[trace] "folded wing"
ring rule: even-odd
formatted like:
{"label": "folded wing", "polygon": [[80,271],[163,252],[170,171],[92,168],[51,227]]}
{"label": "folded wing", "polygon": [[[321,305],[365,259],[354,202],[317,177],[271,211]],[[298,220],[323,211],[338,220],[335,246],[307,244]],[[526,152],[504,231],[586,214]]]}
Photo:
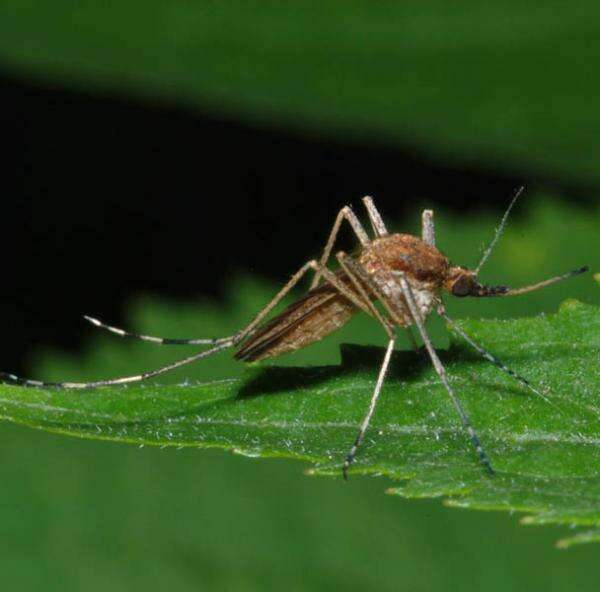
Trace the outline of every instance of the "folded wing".
{"label": "folded wing", "polygon": [[[235,355],[236,359],[250,362],[273,357],[299,349],[323,338],[341,327],[359,310],[356,306],[329,284],[324,284],[306,293],[306,295],[289,306],[280,314],[268,321],[253,334],[243,341]],[[336,275],[349,287],[350,282],[340,270]]]}

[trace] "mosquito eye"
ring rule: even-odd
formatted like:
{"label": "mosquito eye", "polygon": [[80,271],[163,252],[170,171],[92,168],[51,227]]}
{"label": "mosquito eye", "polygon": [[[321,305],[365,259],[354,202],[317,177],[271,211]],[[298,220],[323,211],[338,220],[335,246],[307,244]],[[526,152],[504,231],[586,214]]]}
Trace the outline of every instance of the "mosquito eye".
{"label": "mosquito eye", "polygon": [[470,294],[471,288],[471,278],[466,276],[462,276],[457,279],[452,286],[452,290],[451,291],[452,295],[459,297],[464,297]]}

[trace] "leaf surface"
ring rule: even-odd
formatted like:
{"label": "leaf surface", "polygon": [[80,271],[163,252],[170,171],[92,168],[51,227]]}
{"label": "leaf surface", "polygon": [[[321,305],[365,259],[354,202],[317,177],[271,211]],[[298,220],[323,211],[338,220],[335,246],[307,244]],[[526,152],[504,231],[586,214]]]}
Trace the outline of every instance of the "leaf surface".
{"label": "leaf surface", "polygon": [[[518,372],[528,377],[552,400],[551,404],[525,390],[456,340],[441,355],[456,390],[469,413],[496,470],[494,478],[485,475],[424,352],[397,351],[375,415],[353,472],[385,475],[399,482],[390,492],[407,497],[445,496],[448,506],[527,512],[526,523],[558,523],[600,527],[600,406],[598,395],[600,359],[600,309],[571,300],[564,303],[557,314],[510,320],[464,321],[461,327]],[[227,448],[247,455],[289,457],[311,462],[314,474],[337,474],[367,406],[383,351],[377,347],[343,346],[341,365],[302,368],[251,366],[241,379],[174,385],[147,384],[82,392],[0,385],[0,414],[4,419],[53,432],[144,445]],[[586,531],[560,543],[564,545],[598,539],[597,531]]]}

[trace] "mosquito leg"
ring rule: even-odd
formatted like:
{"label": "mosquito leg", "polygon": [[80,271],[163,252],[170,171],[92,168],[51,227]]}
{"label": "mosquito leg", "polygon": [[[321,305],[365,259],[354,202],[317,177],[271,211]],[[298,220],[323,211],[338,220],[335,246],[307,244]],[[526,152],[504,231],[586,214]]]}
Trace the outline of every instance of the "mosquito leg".
{"label": "mosquito leg", "polygon": [[[162,345],[216,345],[227,342],[232,339],[237,342],[250,333],[264,318],[287,294],[302,278],[309,270],[320,271],[324,275],[328,272],[320,269],[319,265],[315,260],[311,260],[304,265],[301,269],[296,272],[288,282],[264,309],[260,311],[253,321],[241,331],[235,335],[216,339],[176,339],[159,337],[128,332],[120,328],[108,325],[95,318],[85,316],[83,318],[95,326],[106,330],[122,337],[140,340]],[[330,276],[330,283],[338,283],[337,290],[344,289],[343,284],[335,279],[332,281]],[[361,301],[359,307],[368,312]],[[346,292],[345,296],[349,297],[348,290],[343,290]]]}
{"label": "mosquito leg", "polygon": [[535,388],[533,386],[530,381],[515,372],[500,360],[476,342],[457,325],[447,314],[443,304],[439,304],[437,308],[438,313],[448,324],[452,330],[461,337],[483,357],[521,384],[548,403],[553,404],[549,399]]}
{"label": "mosquito leg", "polygon": [[369,308],[372,314],[382,325],[387,334],[390,339],[394,338],[393,328],[391,323],[385,318],[383,316],[372,302],[364,287],[361,283],[351,267],[353,263],[349,262],[349,258],[342,250],[336,254],[338,262],[357,290],[365,303]]}
{"label": "mosquito leg", "polygon": [[[336,256],[342,268],[351,280],[356,288],[361,294],[372,310],[374,315],[380,322],[390,338],[378,378],[367,413],[361,423],[357,437],[347,456],[342,468],[344,479],[348,479],[348,471],[364,438],[377,403],[388,368],[395,342],[394,331],[389,320],[383,317],[372,302],[361,281],[367,284],[373,293],[378,297],[378,291],[373,281],[358,263],[341,251]],[[389,313],[393,311],[388,308]]]}
{"label": "mosquito leg", "polygon": [[293,288],[304,276],[308,271],[320,269],[319,264],[314,260],[310,260],[299,269],[273,298],[254,318],[247,326],[233,336],[234,343],[238,343],[252,332],[272,310]]}
{"label": "mosquito leg", "polygon": [[[352,210],[349,206],[344,206],[339,212],[336,218],[325,247],[322,255],[319,261],[321,267],[325,267],[331,254],[336,239],[343,220],[347,220],[361,244],[364,246],[369,244],[370,240],[364,228]],[[321,273],[317,272],[310,286],[311,290],[319,284]]]}
{"label": "mosquito leg", "polygon": [[429,245],[435,246],[435,231],[433,215],[434,216],[433,210],[426,209],[422,213],[422,240]]}
{"label": "mosquito leg", "polygon": [[387,229],[373,201],[372,197],[368,196],[363,197],[363,202],[367,210],[371,224],[373,230],[376,236],[379,237],[387,235],[388,233]]}
{"label": "mosquito leg", "polygon": [[133,333],[120,328],[106,324],[96,318],[85,315],[83,318],[94,326],[100,328],[124,338],[148,342],[160,345],[214,345],[228,341],[230,337],[212,339],[208,338],[197,338],[189,339],[169,338]]}
{"label": "mosquito leg", "polygon": [[69,389],[81,389],[130,383],[142,381],[204,358],[224,349],[234,346],[242,339],[251,332],[308,271],[318,269],[317,261],[312,260],[303,265],[280,291],[246,328],[231,337],[224,338],[216,343],[212,348],[155,370],[136,375],[112,379],[80,383],[72,382],[61,382],[55,383],[24,379],[8,373],[0,373],[0,380],[21,384],[26,386],[45,387],[59,387]]}
{"label": "mosquito leg", "polygon": [[[364,312],[370,316],[374,316],[385,326],[385,321],[383,321],[377,316],[378,312],[375,308],[376,314],[374,314],[373,307],[366,294],[362,293],[357,294],[354,292],[340,280],[338,276],[327,268],[319,268],[326,281],[334,287],[344,296]],[[349,276],[348,276],[351,280],[353,279]]]}
{"label": "mosquito leg", "polygon": [[389,365],[394,346],[395,341],[392,337],[389,342],[386,351],[379,373],[377,381],[373,392],[368,410],[361,423],[357,437],[346,458],[342,468],[344,479],[348,480],[348,470],[354,459],[358,449],[363,441],[370,422],[376,407],[377,402],[382,389],[383,384]]}
{"label": "mosquito leg", "polygon": [[[311,260],[302,267],[245,329],[233,336],[218,340],[211,349],[206,350],[157,369],[136,375],[103,380],[84,382],[47,382],[22,378],[9,373],[0,373],[0,380],[32,387],[56,387],[68,389],[82,389],[139,382],[159,375],[210,356],[220,351],[235,345],[255,328],[261,321],[309,270],[320,270],[319,264],[315,260]],[[327,281],[331,281],[340,291],[358,306],[370,314],[369,310],[361,300],[353,293],[329,270],[322,270],[326,276]]]}
{"label": "mosquito leg", "polygon": [[21,378],[11,374],[5,373],[0,373],[0,380],[28,386],[43,388],[44,387],[55,387],[67,389],[83,389],[140,382],[210,356],[218,352],[234,345],[233,338],[227,341],[219,344],[212,348],[154,370],[135,375],[104,380],[85,382],[46,382]]}
{"label": "mosquito leg", "polygon": [[434,348],[424,326],[421,315],[414,298],[411,287],[403,275],[399,278],[403,294],[414,321],[417,326],[436,371],[441,381],[448,393],[461,420],[463,427],[469,436],[478,456],[480,461],[484,466],[490,475],[495,473],[488,457],[484,450],[467,414],[452,388],[448,380],[445,369]]}
{"label": "mosquito leg", "polygon": [[[355,284],[359,279],[370,289],[373,294],[382,304],[391,318],[397,325],[405,328],[414,351],[417,352],[419,348],[410,326],[406,326],[406,321],[400,317],[390,305],[388,300],[374,281],[366,272],[361,265],[342,251],[339,251],[336,256],[342,267]],[[364,287],[357,285],[357,289],[361,290],[366,295]],[[369,298],[368,300],[376,311],[377,310]]]}
{"label": "mosquito leg", "polygon": [[377,284],[361,265],[342,251],[337,254],[343,257],[346,264],[354,274],[356,276],[366,285],[378,301],[380,301],[391,319],[400,327],[406,327],[407,323],[390,304],[388,299]]}

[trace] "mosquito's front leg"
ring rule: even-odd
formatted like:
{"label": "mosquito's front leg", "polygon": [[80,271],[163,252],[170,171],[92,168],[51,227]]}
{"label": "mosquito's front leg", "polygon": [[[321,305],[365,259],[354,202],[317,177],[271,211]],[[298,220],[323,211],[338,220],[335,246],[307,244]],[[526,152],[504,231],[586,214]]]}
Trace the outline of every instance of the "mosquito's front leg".
{"label": "mosquito's front leg", "polygon": [[481,444],[480,440],[472,425],[470,420],[460,401],[454,392],[448,380],[445,369],[435,350],[427,333],[413,294],[412,290],[404,274],[400,274],[399,279],[403,295],[414,321],[417,326],[434,367],[441,381],[448,393],[461,420],[463,427],[469,436],[479,458],[481,462],[490,474],[494,473],[491,463]]}
{"label": "mosquito's front leg", "polygon": [[[325,247],[319,262],[320,267],[325,267],[329,259],[343,220],[347,220],[361,244],[365,246],[369,244],[370,240],[364,228],[352,210],[349,206],[344,206],[339,212],[336,218]],[[310,286],[311,289],[315,288],[319,283],[322,274],[318,270]]]}
{"label": "mosquito's front leg", "polygon": [[433,210],[427,210],[422,211],[422,240],[429,245],[435,246],[435,234],[434,221],[433,217],[434,215]]}

